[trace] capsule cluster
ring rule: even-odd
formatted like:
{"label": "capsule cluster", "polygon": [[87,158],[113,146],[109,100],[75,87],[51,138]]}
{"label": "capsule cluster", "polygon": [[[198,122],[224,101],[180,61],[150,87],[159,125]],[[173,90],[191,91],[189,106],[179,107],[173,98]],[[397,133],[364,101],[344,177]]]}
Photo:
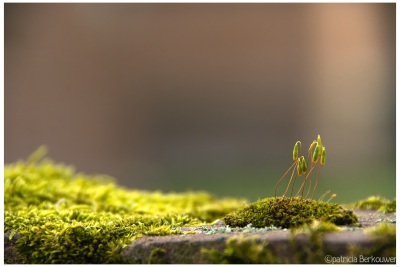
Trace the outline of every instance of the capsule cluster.
{"label": "capsule cluster", "polygon": [[[317,140],[314,140],[311,144],[308,151],[310,156],[312,152],[312,155],[311,160],[312,164],[317,164],[318,160],[320,161],[320,166],[324,166],[326,161],[326,148],[322,145],[322,141],[320,135],[318,135]],[[293,151],[293,160],[298,163],[297,164],[297,172],[299,176],[300,176],[307,173],[308,167],[307,163],[303,155],[299,159],[299,146],[301,149],[301,142],[297,141],[294,146]]]}
{"label": "capsule cluster", "polygon": [[[308,181],[309,183],[309,188],[307,192],[306,197],[307,197],[311,189],[312,179],[311,175],[314,169],[314,168],[318,166],[318,173],[317,178],[312,195],[313,196],[319,180],[319,176],[320,168],[325,165],[326,161],[326,149],[323,145],[320,135],[318,135],[316,140],[312,142],[308,150],[308,155],[307,159],[303,156],[299,156],[299,149],[301,150],[302,145],[300,141],[296,142],[293,149],[293,164],[279,180],[275,188],[275,197],[276,195],[276,189],[279,184],[290,170],[294,168],[286,190],[283,196],[285,196],[291,184],[292,186],[292,193],[296,178],[293,179],[295,169],[297,169],[297,175],[300,176],[305,175],[305,177],[296,196],[300,194],[303,196],[305,186]],[[310,170],[308,167],[310,164]],[[306,163],[309,162],[309,165]]]}

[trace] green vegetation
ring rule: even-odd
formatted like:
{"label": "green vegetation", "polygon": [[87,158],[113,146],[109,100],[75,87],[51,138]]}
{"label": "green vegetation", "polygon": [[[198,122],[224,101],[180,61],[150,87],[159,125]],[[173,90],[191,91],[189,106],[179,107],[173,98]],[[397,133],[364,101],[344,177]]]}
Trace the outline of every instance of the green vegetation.
{"label": "green vegetation", "polygon": [[[341,231],[342,229],[331,223],[314,220],[311,224],[303,225],[290,231],[289,240],[290,246],[286,247],[286,251],[292,251],[290,255],[286,255],[284,259],[277,256],[281,253],[276,253],[275,249],[285,249],[281,246],[273,247],[265,241],[256,240],[256,239],[242,235],[229,238],[226,242],[226,247],[223,251],[202,249],[202,253],[208,255],[214,264],[263,264],[302,263],[325,263],[324,258],[326,252],[323,243],[323,234],[330,232]],[[298,235],[306,236],[300,242],[296,239]],[[299,245],[301,247],[296,249]]]}
{"label": "green vegetation", "polygon": [[16,247],[18,254],[17,263],[105,263],[122,262],[120,250],[136,238],[143,236],[179,234],[182,232],[173,229],[178,226],[197,225],[215,220],[242,206],[245,201],[236,199],[219,199],[203,192],[172,193],[166,194],[159,192],[146,192],[134,190],[127,190],[119,187],[107,176],[90,176],[75,172],[73,168],[44,159],[45,151],[42,147],[37,151],[26,161],[21,161],[5,167],[4,190],[4,231],[9,234],[10,241],[17,236]]}
{"label": "green vegetation", "polygon": [[[293,151],[293,163],[279,180],[275,186],[275,197],[262,199],[229,214],[224,217],[224,221],[230,226],[237,227],[243,227],[249,224],[259,227],[267,227],[271,226],[289,228],[311,223],[315,219],[340,225],[352,224],[357,222],[357,218],[352,211],[345,210],[340,205],[327,203],[337,195],[334,194],[325,202],[322,201],[329,191],[322,195],[318,201],[313,200],[315,191],[318,184],[320,173],[320,168],[326,164],[326,148],[322,145],[322,141],[319,134],[316,139],[312,142],[308,150],[307,162],[304,156],[299,156],[299,146],[301,150],[301,142],[297,141],[294,146]],[[277,187],[283,180],[290,170],[292,170],[291,176],[285,191],[282,197],[276,197]],[[293,192],[297,176],[301,176],[305,175],[303,182],[293,198]],[[311,199],[307,199],[311,192],[312,184],[312,175],[313,171],[318,165],[318,172],[313,190],[312,189]],[[290,198],[285,197],[291,186]],[[304,192],[308,182],[308,188],[304,197]],[[297,168],[297,175],[296,177],[294,173]],[[307,168],[310,164],[310,169]]]}
{"label": "green vegetation", "polygon": [[164,264],[168,263],[164,258],[166,254],[166,250],[164,249],[158,248],[154,248],[151,252],[149,257],[148,264]]}
{"label": "green vegetation", "polygon": [[333,232],[343,231],[343,229],[334,224],[330,222],[326,222],[317,220],[314,220],[312,223],[300,226],[301,227],[294,228],[290,231],[295,235],[301,233],[307,233],[311,235],[320,234],[322,233]]}
{"label": "green vegetation", "polygon": [[281,229],[274,226],[273,226],[261,228],[257,228],[252,225],[253,224],[248,224],[247,226],[243,227],[237,227],[231,228],[228,224],[224,227],[220,227],[216,228],[211,226],[201,226],[200,228],[202,232],[203,233],[207,235],[217,234],[230,233],[239,233],[243,234],[256,233],[265,233],[271,231],[276,231]]}
{"label": "green vegetation", "polygon": [[[274,246],[265,241],[257,240],[251,237],[246,237],[243,235],[231,237],[226,242],[226,247],[223,251],[203,249],[202,253],[206,254],[214,264],[283,264],[287,263],[296,264],[327,264],[325,256],[330,255],[334,257],[345,257],[345,259],[355,259],[354,263],[361,262],[361,256],[365,263],[374,263],[373,261],[388,263],[395,263],[396,249],[396,228],[394,224],[389,224],[383,223],[371,229],[365,230],[366,233],[372,237],[374,241],[372,245],[349,245],[348,250],[343,254],[336,254],[337,248],[324,244],[324,234],[340,231],[346,231],[346,228],[341,228],[330,222],[326,222],[315,220],[311,223],[292,229],[288,238],[289,242],[287,245],[274,243]],[[282,253],[277,253],[278,249]]]}
{"label": "green vegetation", "polygon": [[[323,238],[325,233],[342,231],[343,229],[339,228],[334,224],[330,222],[327,222],[315,220],[310,224],[305,225],[291,230],[291,242],[294,249],[295,254],[294,260],[296,263],[311,264],[322,263],[326,263],[324,257],[330,254],[324,245]],[[298,237],[302,236],[305,235],[303,242],[299,242]]]}
{"label": "green vegetation", "polygon": [[[307,199],[312,187],[311,171],[317,166],[311,155],[311,169],[308,173],[304,157],[298,158],[298,152],[294,151],[297,160],[292,167],[297,167],[306,175],[295,197],[278,197],[266,198],[247,205],[245,200],[229,198],[220,199],[203,192],[168,193],[131,190],[118,187],[109,176],[97,175],[87,175],[77,172],[70,166],[56,163],[45,157],[46,152],[44,148],[39,148],[28,160],[5,166],[4,177],[4,230],[18,253],[9,263],[49,264],[109,263],[124,263],[121,250],[136,239],[145,236],[156,236],[195,233],[191,231],[184,232],[178,227],[187,226],[200,226],[205,234],[228,233],[262,233],[280,228],[292,228],[291,237],[296,247],[295,237],[299,234],[307,234],[307,249],[296,249],[295,262],[304,263],[323,262],[324,249],[322,239],[323,233],[341,230],[337,225],[350,225],[357,223],[357,218],[352,211],[346,210],[339,205],[321,201],[327,193],[322,196],[319,201]],[[277,258],[269,244],[241,236],[228,239],[225,250],[219,252],[215,250],[204,250],[211,258],[214,263],[284,263],[281,259]],[[364,250],[355,246],[352,251],[372,255],[395,255],[395,227],[382,223],[380,227],[372,230],[370,234],[377,240],[377,246]],[[383,212],[395,212],[397,202],[378,197],[372,197],[366,200],[355,203],[354,207],[377,209]],[[167,251],[159,247],[151,252],[148,263],[166,263]],[[228,226],[215,228],[205,225],[222,218]],[[325,162],[325,153],[315,152],[321,167]],[[322,145],[318,135],[318,141],[314,141],[309,150]],[[304,198],[302,193],[308,180],[308,189]],[[292,185],[292,192],[295,181],[289,182],[286,192]]]}
{"label": "green vegetation", "polygon": [[337,225],[349,225],[357,222],[357,216],[351,211],[343,209],[340,205],[334,204],[296,197],[294,198],[274,197],[272,198],[266,198],[258,201],[234,211],[223,218],[226,224],[232,227],[243,227],[251,223],[255,227],[264,227],[273,226],[285,228],[290,228],[299,226],[304,224],[308,224],[317,219],[321,221],[333,223]]}
{"label": "green vegetation", "polygon": [[[364,230],[364,232],[372,237],[374,241],[374,245],[372,247],[356,246],[351,247],[350,250],[352,255],[362,255],[367,259],[371,256],[371,261],[363,263],[374,263],[372,258],[379,256],[379,257],[375,263],[395,263],[396,251],[396,225],[387,223],[381,223],[376,226],[372,228]],[[384,262],[386,256],[386,260],[388,260],[388,257],[392,257],[394,261],[388,261]]]}
{"label": "green vegetation", "polygon": [[208,254],[213,264],[253,264],[255,263],[260,264],[278,263],[279,262],[274,255],[274,253],[269,249],[267,241],[257,243],[257,241],[251,238],[246,238],[242,236],[237,237],[233,237],[229,238],[226,242],[226,247],[223,251],[203,249],[201,253]]}
{"label": "green vegetation", "polygon": [[385,223],[381,223],[376,226],[372,228],[366,229],[365,232],[366,233],[374,237],[395,237],[396,235],[396,225],[394,224]]}
{"label": "green vegetation", "polygon": [[349,205],[350,207],[367,209],[376,210],[377,210],[383,213],[389,213],[396,212],[396,198],[391,201],[384,198],[380,196],[372,196],[368,198]]}

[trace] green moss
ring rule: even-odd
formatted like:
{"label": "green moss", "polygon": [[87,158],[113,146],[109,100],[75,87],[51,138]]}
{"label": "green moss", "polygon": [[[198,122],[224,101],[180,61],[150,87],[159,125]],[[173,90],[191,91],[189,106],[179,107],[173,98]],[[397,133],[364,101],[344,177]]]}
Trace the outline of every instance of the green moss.
{"label": "green moss", "polygon": [[386,263],[382,261],[384,260],[388,263],[395,263],[396,251],[396,224],[383,223],[379,224],[379,225],[369,229],[364,230],[364,232],[372,237],[374,241],[374,245],[372,247],[356,246],[352,246],[350,249],[352,255],[362,255],[364,259],[364,263]]}
{"label": "green moss", "polygon": [[246,238],[242,236],[237,237],[233,237],[229,238],[226,242],[226,247],[223,251],[202,249],[202,253],[208,254],[213,264],[261,264],[278,263],[278,261],[274,255],[274,254],[268,247],[268,243],[264,241],[262,242],[258,242],[252,238]]}
{"label": "green moss", "polygon": [[376,226],[375,227],[366,229],[365,232],[366,233],[374,237],[381,237],[383,236],[391,238],[396,236],[396,226],[395,224],[381,223]]}
{"label": "green moss", "polygon": [[[383,260],[389,261],[394,264],[396,253],[396,229],[394,224],[383,224],[364,231],[374,239],[373,246],[353,246],[349,246],[349,250],[343,255],[336,255],[335,252],[325,246],[323,240],[324,234],[345,230],[329,222],[323,222],[315,220],[310,224],[304,225],[291,230],[291,234],[289,238],[290,246],[286,247],[279,246],[274,249],[265,241],[258,241],[253,238],[249,238],[244,236],[232,237],[226,241],[226,247],[223,251],[202,249],[202,252],[210,257],[212,263],[217,264],[266,264],[270,263],[277,264],[287,263],[298,264],[326,264],[326,255],[335,255],[335,257],[344,257],[347,259],[352,259],[357,258],[355,262],[364,263],[378,263]],[[284,259],[277,257],[276,249],[283,249],[288,252]]]}
{"label": "green moss", "polygon": [[15,263],[115,263],[122,262],[120,250],[136,238],[143,236],[179,234],[182,232],[172,229],[178,226],[198,225],[207,222],[211,222],[242,206],[245,200],[231,199],[218,199],[204,192],[168,193],[128,190],[117,186],[110,177],[98,175],[91,176],[75,172],[72,167],[61,164],[56,164],[48,159],[41,160],[45,151],[41,149],[36,152],[26,161],[22,161],[4,167],[4,231],[10,234],[10,239],[14,239],[17,232],[19,237],[16,243],[18,257]]}
{"label": "green moss", "polygon": [[272,226],[271,227],[257,228],[253,227],[252,224],[249,224],[245,227],[239,227],[231,228],[231,227],[227,225],[224,227],[216,227],[218,228],[211,226],[201,226],[200,228],[202,232],[203,233],[207,235],[219,234],[228,233],[238,233],[245,234],[256,233],[260,234],[278,230],[279,228]]}
{"label": "green moss", "polygon": [[148,264],[163,264],[168,263],[164,258],[166,254],[166,250],[164,249],[158,248],[154,248],[151,252],[149,257]]}
{"label": "green moss", "polygon": [[[291,230],[292,235],[290,241],[295,252],[295,262],[298,263],[309,264],[322,263],[326,263],[324,258],[327,254],[326,249],[323,242],[323,237],[325,233],[342,231],[343,230],[334,224],[330,222],[314,220],[311,224],[306,224]],[[302,242],[300,248],[296,241],[297,237],[301,235],[305,235],[305,239],[303,243]]]}
{"label": "green moss", "polygon": [[361,208],[366,209],[377,210],[383,213],[389,213],[396,212],[396,198],[391,201],[380,196],[372,196],[364,200],[359,201],[353,204],[348,205],[355,208]]}
{"label": "green moss", "polygon": [[312,235],[317,234],[321,234],[329,232],[336,232],[344,230],[342,229],[336,225],[330,222],[327,222],[315,220],[310,224],[302,225],[302,226],[295,228],[290,231],[295,235],[301,233],[311,234]]}
{"label": "green moss", "polygon": [[223,251],[203,249],[201,252],[207,254],[210,258],[212,263],[219,264],[283,264],[287,263],[294,264],[307,264],[326,263],[325,256],[331,254],[325,246],[323,240],[324,234],[333,232],[342,231],[343,229],[330,222],[319,221],[315,220],[311,224],[303,225],[299,227],[291,229],[287,245],[277,242],[272,246],[265,241],[259,240],[249,237],[245,237],[244,235],[231,237],[226,242],[226,247]]}
{"label": "green moss", "polygon": [[243,227],[251,223],[255,227],[264,227],[273,226],[285,228],[289,228],[298,226],[309,223],[316,219],[327,222],[331,222],[337,225],[344,225],[356,223],[357,219],[356,215],[351,211],[343,209],[340,205],[323,202],[319,202],[314,200],[299,198],[286,198],[278,197],[276,198],[267,198],[263,199],[241,208],[227,215],[223,219],[227,225],[234,227]]}

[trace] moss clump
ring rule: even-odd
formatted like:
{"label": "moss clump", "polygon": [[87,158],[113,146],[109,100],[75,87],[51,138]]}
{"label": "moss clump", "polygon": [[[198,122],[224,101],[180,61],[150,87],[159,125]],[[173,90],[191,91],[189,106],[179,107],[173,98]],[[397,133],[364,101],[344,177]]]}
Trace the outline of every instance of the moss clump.
{"label": "moss clump", "polygon": [[245,238],[242,236],[237,237],[233,237],[229,238],[226,242],[226,247],[223,251],[203,249],[201,253],[208,254],[213,264],[271,264],[278,263],[278,261],[274,255],[274,253],[269,249],[267,241],[259,242],[251,238]]}
{"label": "moss clump", "polygon": [[178,226],[197,225],[219,218],[243,205],[243,200],[233,199],[219,199],[203,192],[172,193],[164,194],[160,192],[146,192],[135,190],[127,190],[116,185],[109,177],[98,175],[90,176],[75,172],[73,168],[62,164],[57,164],[48,159],[42,159],[44,152],[42,148],[31,156],[28,160],[5,166],[4,177],[4,231],[9,234],[9,240],[16,239],[16,248],[19,256],[11,263],[118,263],[122,262],[120,250],[136,238],[143,236],[179,234],[181,232],[173,229]]}
{"label": "moss clump", "polygon": [[391,201],[380,196],[372,196],[364,200],[359,201],[353,204],[350,204],[349,206],[357,208],[369,209],[373,210],[377,210],[383,213],[389,213],[396,212],[396,198]]}
{"label": "moss clump", "polygon": [[234,227],[244,227],[250,223],[255,227],[264,227],[273,226],[285,228],[289,228],[311,223],[312,221],[317,219],[321,221],[331,222],[337,225],[346,225],[356,223],[357,219],[356,215],[351,211],[343,209],[340,205],[323,202],[319,202],[314,200],[299,198],[289,198],[276,197],[272,198],[266,198],[239,209],[227,215],[223,219],[227,225]]}

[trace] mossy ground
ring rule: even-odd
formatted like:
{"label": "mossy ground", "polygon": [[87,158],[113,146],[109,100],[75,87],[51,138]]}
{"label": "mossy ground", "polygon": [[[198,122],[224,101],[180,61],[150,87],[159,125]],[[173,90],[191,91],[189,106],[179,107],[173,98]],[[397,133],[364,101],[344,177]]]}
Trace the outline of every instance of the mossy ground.
{"label": "mossy ground", "polygon": [[346,225],[356,223],[357,219],[356,215],[350,210],[346,210],[339,205],[307,199],[297,197],[295,198],[272,197],[263,199],[241,208],[227,215],[223,219],[227,225],[234,227],[243,227],[251,223],[254,227],[266,227],[273,226],[285,228],[291,228],[310,223],[314,220],[318,219],[320,221],[331,222],[337,225]]}
{"label": "mossy ground", "polygon": [[324,263],[323,257],[326,253],[324,255],[323,234],[330,232],[334,232],[343,230],[334,224],[329,222],[323,222],[315,220],[311,224],[302,226],[292,230],[289,239],[294,248],[296,245],[296,236],[305,234],[307,238],[304,242],[307,246],[301,246],[304,248],[300,250],[295,250],[296,254],[286,258],[279,257],[273,250],[267,241],[263,241],[257,242],[256,239],[242,235],[229,238],[226,242],[226,247],[223,251],[202,249],[204,250],[202,252],[208,255],[213,263],[218,264],[270,264],[299,263]]}
{"label": "mossy ground", "polygon": [[204,223],[211,222],[240,207],[246,201],[237,199],[218,199],[204,192],[168,193],[127,190],[116,185],[108,176],[90,176],[75,172],[73,168],[62,164],[57,164],[48,159],[41,160],[42,155],[40,150],[28,160],[5,166],[4,191],[4,231],[10,234],[10,240],[18,233],[18,238],[16,246],[18,253],[17,263],[104,263],[121,262],[120,250],[136,238],[143,236],[178,234],[182,232],[172,229],[178,226],[198,225]]}
{"label": "mossy ground", "polygon": [[348,206],[356,208],[368,209],[377,210],[383,213],[389,213],[396,212],[396,199],[390,200],[387,199],[380,196],[371,196],[364,200],[361,200],[349,205]]}
{"label": "mossy ground", "polygon": [[202,252],[210,257],[212,263],[217,264],[271,264],[282,263],[274,254],[268,247],[268,242],[264,241],[262,242],[258,242],[254,239],[250,238],[246,238],[242,236],[229,238],[226,242],[226,247],[223,251],[203,249]]}
{"label": "mossy ground", "polygon": [[[319,237],[321,231],[334,231],[335,227],[331,224],[342,225],[355,223],[357,219],[353,212],[343,209],[340,205],[297,198],[267,198],[248,205],[244,199],[221,199],[204,192],[167,193],[129,190],[117,186],[110,177],[95,175],[91,176],[75,172],[72,167],[55,163],[48,159],[42,159],[43,151],[39,150],[26,161],[21,161],[5,167],[4,180],[4,231],[9,234],[9,239],[16,242],[15,247],[18,253],[11,263],[123,263],[121,250],[135,239],[144,236],[156,236],[180,234],[179,226],[201,226],[223,217],[225,222],[232,227],[246,227],[243,231],[258,232],[252,228],[276,227],[291,228],[311,224],[305,228],[297,228],[303,232],[313,228],[310,235]],[[280,262],[271,253],[267,243],[255,243],[250,240],[241,240],[231,239],[222,253],[212,252],[214,262],[247,263],[269,263]],[[376,248],[392,255],[395,244],[385,248],[386,243]],[[151,258],[158,263],[164,252],[160,250],[153,253]],[[395,206],[395,201],[387,205],[392,211]],[[395,233],[388,236],[395,241]],[[233,230],[225,226],[224,232]],[[319,220],[316,225],[315,219]]]}
{"label": "mossy ground", "polygon": [[337,259],[337,263],[346,263],[350,260],[351,263],[396,263],[396,226],[393,224],[383,223],[363,231],[372,237],[374,243],[365,244],[365,239],[360,245],[350,244],[343,250],[324,242],[324,237],[326,233],[341,232],[346,235],[346,227],[339,227],[332,223],[328,222],[323,222],[315,220],[311,224],[307,224],[291,230],[288,238],[289,246],[283,246],[277,242],[273,243],[243,235],[233,236],[226,240],[226,246],[224,250],[208,249],[202,249],[202,253],[208,256],[211,262],[215,264],[312,264],[322,264],[331,263],[326,260],[327,255],[332,256]]}

